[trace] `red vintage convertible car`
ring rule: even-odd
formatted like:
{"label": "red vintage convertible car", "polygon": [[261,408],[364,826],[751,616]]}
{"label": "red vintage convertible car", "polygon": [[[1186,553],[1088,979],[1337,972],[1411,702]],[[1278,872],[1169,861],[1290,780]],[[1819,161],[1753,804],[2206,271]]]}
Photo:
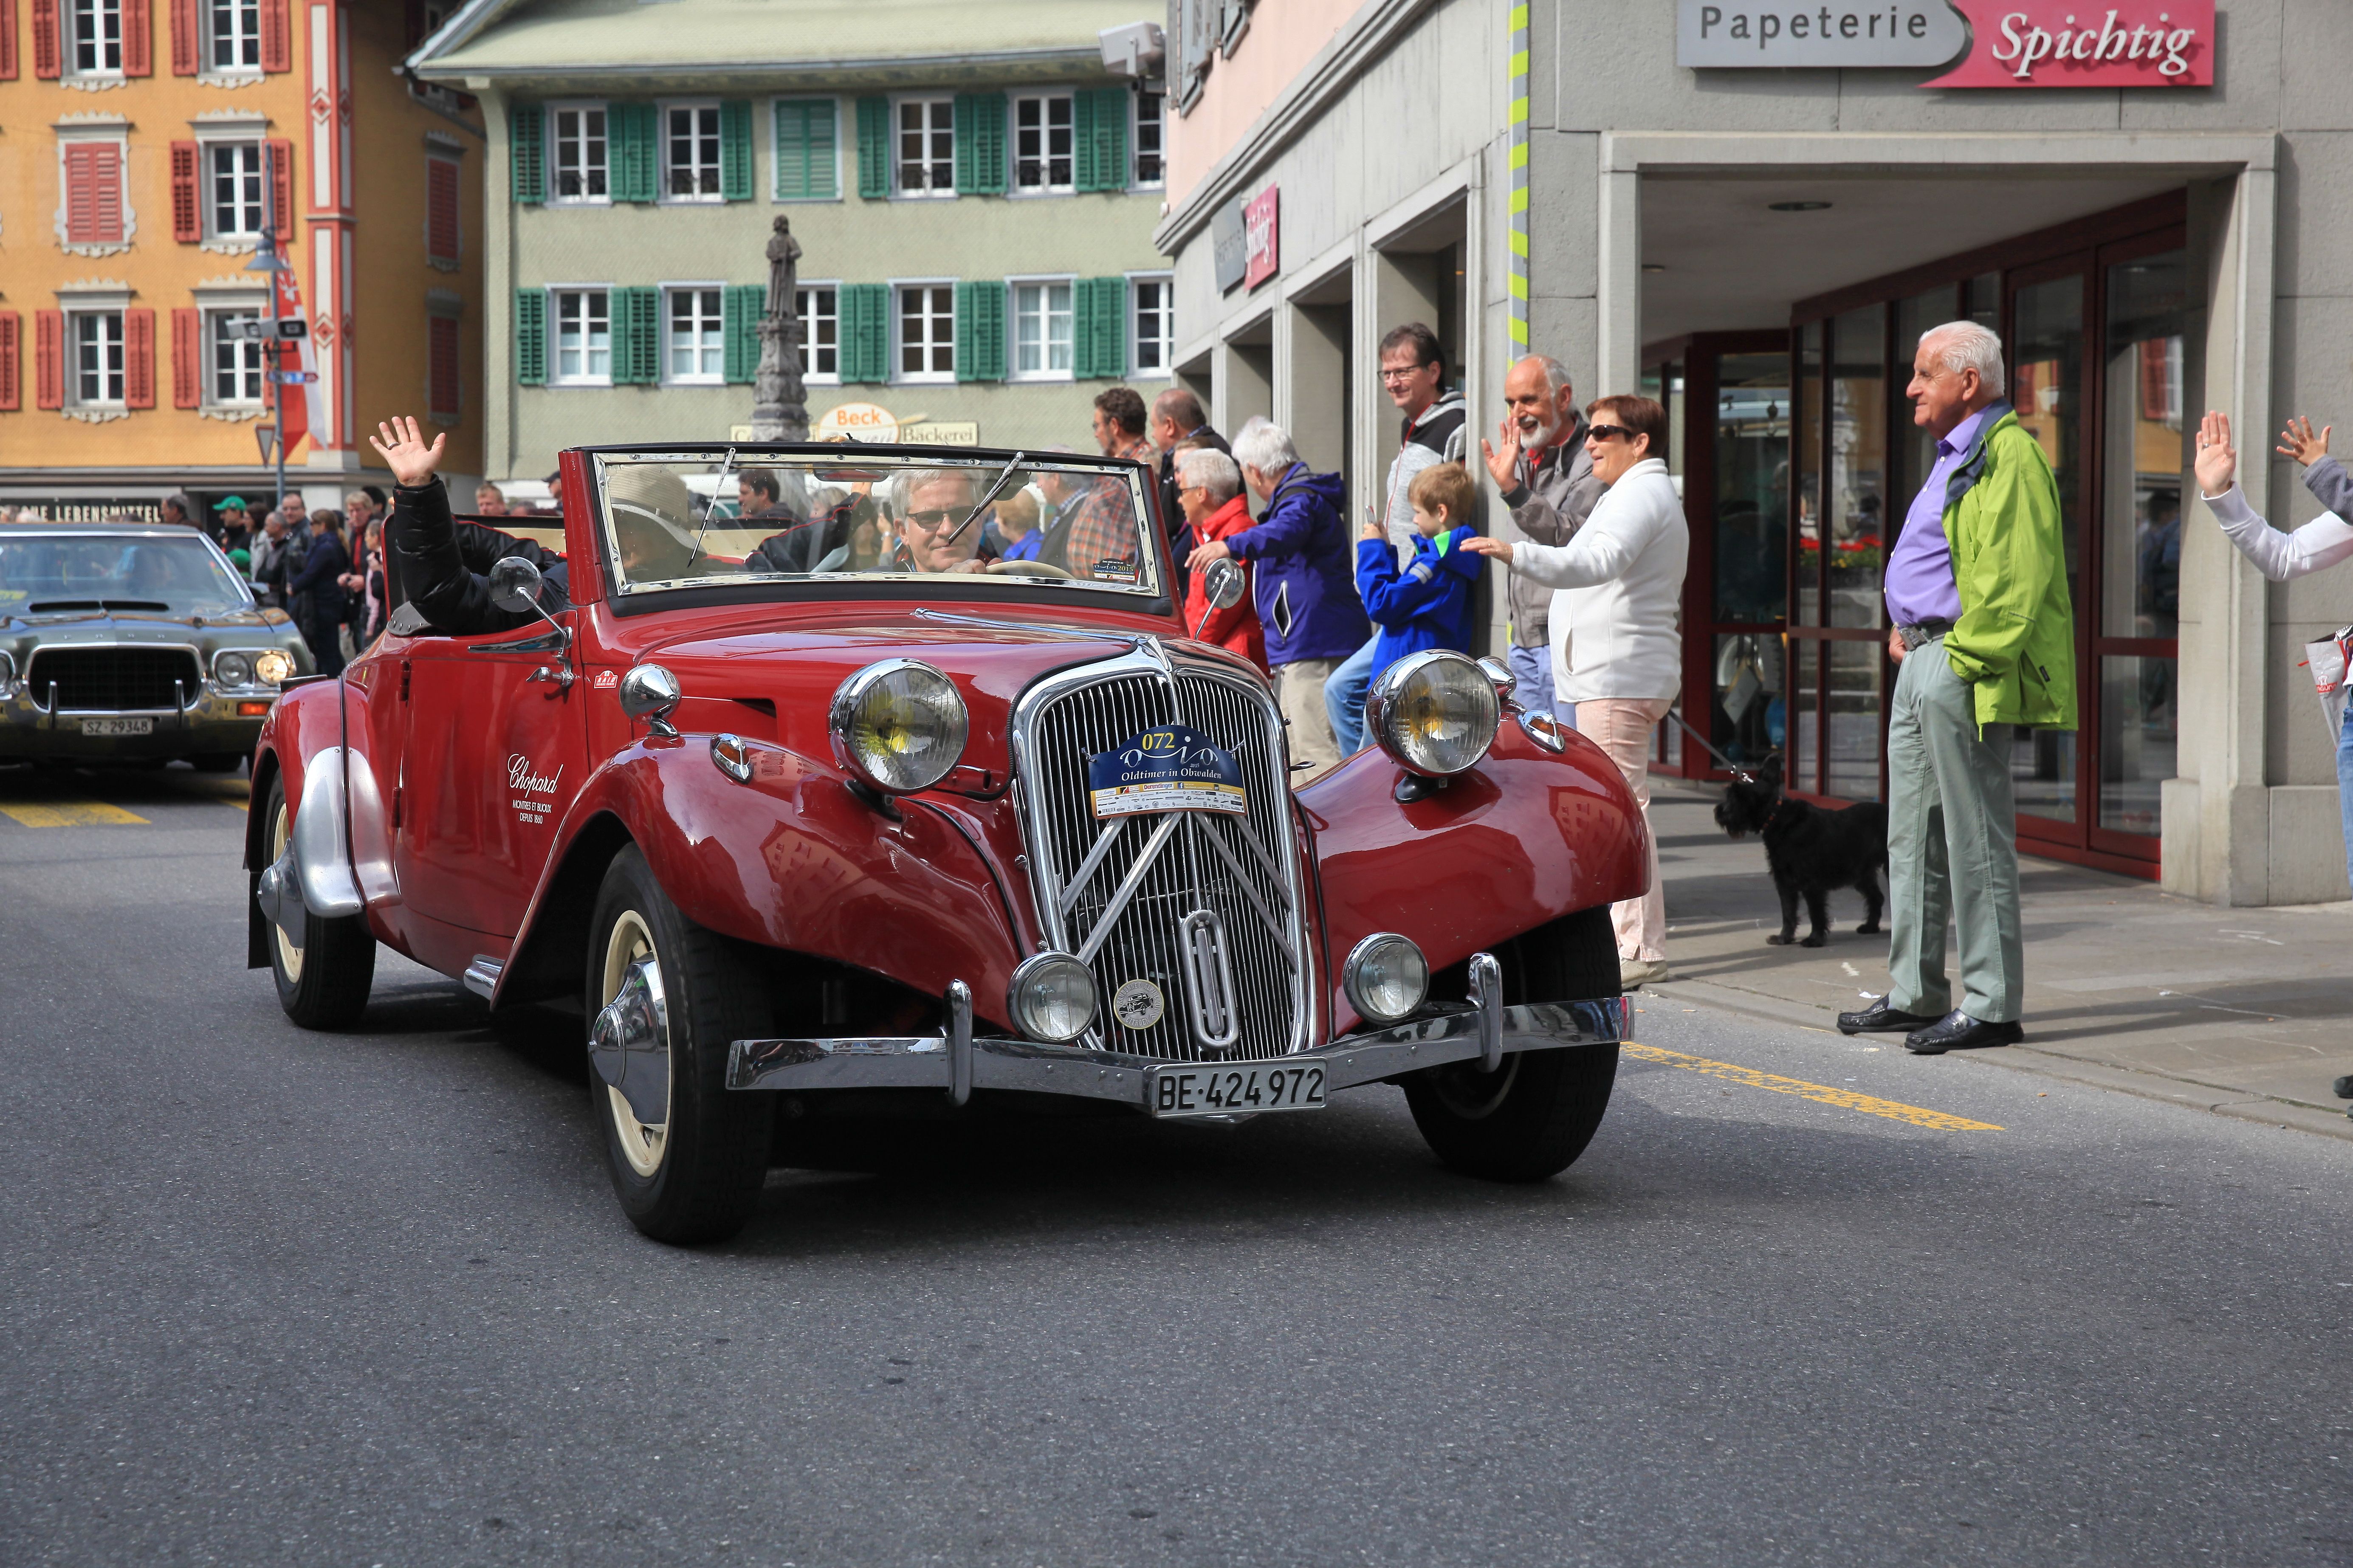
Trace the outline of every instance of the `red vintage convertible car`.
{"label": "red vintage convertible car", "polygon": [[[252,769],[250,964],[272,969],[284,1010],[303,1027],[347,1027],[364,1010],[379,942],[461,982],[498,1009],[534,1003],[578,1007],[613,1180],[627,1215],[645,1235],[683,1244],[732,1235],[812,1117],[1055,1096],[1147,1116],[1229,1120],[1317,1108],[1345,1087],[1398,1082],[1431,1148],[1451,1166],[1495,1180],[1542,1180],[1577,1157],[1606,1110],[1626,1016],[1607,905],[1642,888],[1645,828],[1618,771],[1594,745],[1516,706],[1502,666],[1444,652],[1416,655],[1384,676],[1368,708],[1375,744],[1296,792],[1282,715],[1256,668],[1187,635],[1149,471],[1127,461],[955,448],[673,446],[573,449],[561,455],[566,603],[548,616],[533,560],[504,560],[482,575],[496,602],[538,618],[500,633],[443,636],[396,583],[394,626],[338,679],[293,683],[262,732]],[[780,476],[777,516],[707,516],[695,499],[750,464]],[[1004,537],[991,503],[1026,485],[1058,503],[1039,541]],[[1208,582],[1215,601],[1234,603],[1243,574],[1223,563]]]}

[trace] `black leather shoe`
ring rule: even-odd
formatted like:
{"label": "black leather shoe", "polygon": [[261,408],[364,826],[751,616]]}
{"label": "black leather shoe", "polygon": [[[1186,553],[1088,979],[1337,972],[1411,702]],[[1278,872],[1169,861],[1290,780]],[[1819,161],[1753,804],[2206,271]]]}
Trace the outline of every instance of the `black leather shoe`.
{"label": "black leather shoe", "polygon": [[1894,1009],[1883,999],[1868,1009],[1839,1014],[1836,1025],[1841,1034],[1849,1036],[1869,1032],[1909,1032],[1937,1022],[1936,1016],[1916,1015]]}
{"label": "black leather shoe", "polygon": [[1905,1037],[1905,1048],[1914,1054],[1926,1055],[1942,1054],[1949,1050],[2007,1046],[2022,1042],[2023,1031],[2021,1022],[1981,1022],[1957,1009],[1943,1018]]}

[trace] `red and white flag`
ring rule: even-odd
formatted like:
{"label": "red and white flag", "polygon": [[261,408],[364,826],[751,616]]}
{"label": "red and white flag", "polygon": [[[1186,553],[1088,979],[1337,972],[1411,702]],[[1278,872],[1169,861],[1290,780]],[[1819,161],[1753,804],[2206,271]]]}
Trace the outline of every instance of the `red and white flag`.
{"label": "red and white flag", "polygon": [[[284,455],[290,461],[294,456],[297,442],[313,428],[325,428],[326,421],[322,387],[316,374],[316,352],[309,332],[298,340],[275,340],[274,368],[281,372],[304,372],[300,387],[280,386],[279,402]],[[275,318],[306,319],[298,279],[290,261],[286,268],[271,275],[275,280],[273,311]],[[288,392],[300,390],[300,398],[287,396]]]}

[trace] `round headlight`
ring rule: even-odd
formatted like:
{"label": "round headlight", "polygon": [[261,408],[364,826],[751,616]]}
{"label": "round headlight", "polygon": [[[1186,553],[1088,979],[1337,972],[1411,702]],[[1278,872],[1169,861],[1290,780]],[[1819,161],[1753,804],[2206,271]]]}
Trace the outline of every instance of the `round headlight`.
{"label": "round headlight", "polygon": [[1366,729],[1387,754],[1410,772],[1426,776],[1442,777],[1462,773],[1477,763],[1492,746],[1500,721],[1501,707],[1493,683],[1473,660],[1457,652],[1433,649],[1408,656],[1392,665],[1373,686],[1366,701]]}
{"label": "round headlight", "polygon": [[1068,954],[1049,952],[1033,956],[1017,969],[1008,986],[1008,1010],[1015,1026],[1030,1039],[1059,1043],[1077,1038],[1093,1023],[1096,1003],[1094,980],[1088,967]]}
{"label": "round headlight", "polygon": [[253,661],[254,673],[262,683],[272,685],[280,685],[293,673],[293,662],[289,655],[277,649],[260,653]]}
{"label": "round headlight", "polygon": [[945,674],[920,661],[894,658],[866,667],[844,681],[832,699],[828,720],[838,755],[845,766],[879,791],[896,794],[917,792],[934,786],[957,764],[967,738],[968,718],[962,698]]}
{"label": "round headlight", "polygon": [[223,686],[240,687],[251,684],[254,674],[254,663],[251,655],[237,652],[223,652],[216,657],[214,670],[216,680]]}
{"label": "round headlight", "polygon": [[1383,1024],[1395,1023],[1419,1008],[1427,995],[1429,974],[1427,961],[1416,943],[1400,934],[1380,933],[1363,939],[1350,952],[1343,967],[1344,989],[1353,1007],[1368,1021]]}
{"label": "round headlight", "polygon": [[16,668],[13,654],[0,649],[0,689],[13,688],[16,682]]}

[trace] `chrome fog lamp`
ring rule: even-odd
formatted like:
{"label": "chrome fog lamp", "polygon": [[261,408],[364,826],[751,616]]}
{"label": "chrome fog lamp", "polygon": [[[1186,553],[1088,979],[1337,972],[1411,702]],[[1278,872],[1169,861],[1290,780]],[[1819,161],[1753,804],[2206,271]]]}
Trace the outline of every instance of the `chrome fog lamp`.
{"label": "chrome fog lamp", "polygon": [[283,651],[273,649],[260,653],[253,661],[253,671],[258,679],[264,684],[280,685],[294,673],[293,660]]}
{"label": "chrome fog lamp", "polygon": [[958,763],[968,736],[968,714],[954,683],[937,668],[917,660],[895,658],[867,666],[846,679],[834,694],[828,717],[839,760],[861,781],[875,790],[892,795],[918,792],[935,785]]}
{"label": "chrome fog lamp", "polygon": [[241,652],[227,651],[216,655],[213,668],[216,682],[226,687],[242,687],[253,684],[255,666],[252,655]]}
{"label": "chrome fog lamp", "polygon": [[1351,951],[1343,966],[1344,990],[1352,1006],[1369,1022],[1390,1025],[1408,1016],[1420,1007],[1428,993],[1429,969],[1425,955],[1410,939],[1395,933],[1378,933],[1363,939]]}
{"label": "chrome fog lamp", "polygon": [[1386,753],[1410,774],[1397,792],[1399,801],[1417,799],[1443,786],[1443,781],[1475,765],[1489,751],[1499,727],[1502,707],[1493,682],[1474,660],[1458,652],[1432,648],[1398,659],[1375,682],[1366,699],[1366,729]]}
{"label": "chrome fog lamp", "polygon": [[1054,1043],[1068,1042],[1084,1033],[1093,1021],[1097,1005],[1093,975],[1083,963],[1068,954],[1047,951],[1026,960],[1015,972],[1008,985],[1008,1011],[1016,1027],[1030,1039]]}

